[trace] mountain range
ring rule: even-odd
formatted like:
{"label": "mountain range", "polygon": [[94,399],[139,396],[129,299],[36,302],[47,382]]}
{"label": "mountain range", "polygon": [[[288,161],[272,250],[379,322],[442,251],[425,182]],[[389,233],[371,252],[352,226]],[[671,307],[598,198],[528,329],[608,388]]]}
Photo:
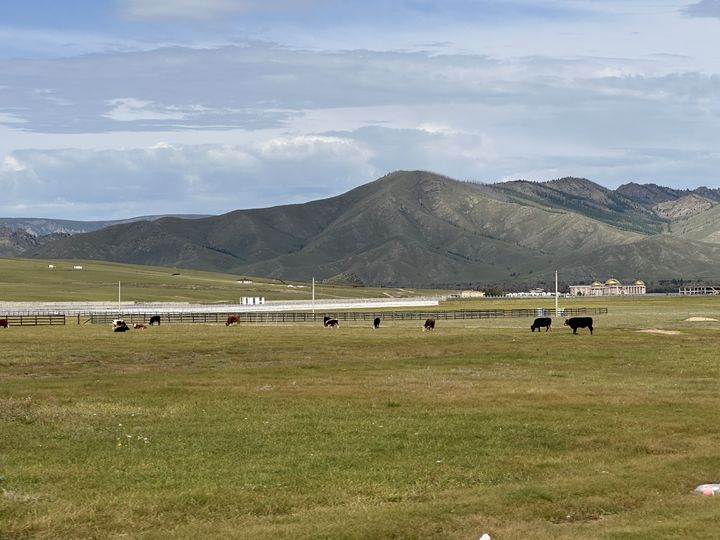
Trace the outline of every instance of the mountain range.
{"label": "mountain range", "polygon": [[87,233],[58,236],[18,249],[16,255],[46,258],[89,259],[200,269],[299,280],[317,279],[383,286],[481,286],[493,284],[549,285],[557,268],[566,285],[611,277],[660,283],[671,280],[711,280],[720,275],[720,189],[679,190],[655,185],[628,183],[612,191],[584,178],[564,178],[546,182],[515,181],[493,184],[463,182],[425,171],[398,171],[336,197],[299,204],[260,209],[239,210],[222,215],[189,219],[170,217],[112,225]]}
{"label": "mountain range", "polygon": [[189,219],[195,219],[209,216],[205,215],[196,215],[174,215],[170,216],[162,215],[134,217],[122,220],[96,221],[78,221],[58,219],[38,218],[0,218],[0,228],[13,232],[21,230],[38,237],[45,236],[57,233],[62,234],[75,234],[95,231],[112,225],[129,223],[137,221],[151,221],[165,217],[179,217]]}

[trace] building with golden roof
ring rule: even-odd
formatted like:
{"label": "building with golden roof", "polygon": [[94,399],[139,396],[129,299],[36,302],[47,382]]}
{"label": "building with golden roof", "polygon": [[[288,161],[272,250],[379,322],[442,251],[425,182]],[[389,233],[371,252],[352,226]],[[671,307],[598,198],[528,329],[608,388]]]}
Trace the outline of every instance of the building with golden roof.
{"label": "building with golden roof", "polygon": [[590,285],[576,285],[570,286],[570,296],[611,296],[634,295],[642,295],[646,294],[646,284],[641,280],[636,280],[630,285],[623,285],[618,279],[610,278],[603,282],[596,280]]}

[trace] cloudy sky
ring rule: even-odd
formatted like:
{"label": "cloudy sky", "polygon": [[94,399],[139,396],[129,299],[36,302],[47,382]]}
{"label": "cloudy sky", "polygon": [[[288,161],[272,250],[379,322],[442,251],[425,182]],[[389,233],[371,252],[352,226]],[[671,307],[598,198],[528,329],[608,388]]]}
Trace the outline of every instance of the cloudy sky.
{"label": "cloudy sky", "polygon": [[511,179],[547,180],[569,175],[586,177],[612,188],[629,181],[679,187],[720,186],[720,0],[187,0],[27,0],[3,3],[0,16],[0,216],[108,219],[160,213],[211,213],[305,201],[338,194],[397,169],[427,169],[460,179],[489,182]]}

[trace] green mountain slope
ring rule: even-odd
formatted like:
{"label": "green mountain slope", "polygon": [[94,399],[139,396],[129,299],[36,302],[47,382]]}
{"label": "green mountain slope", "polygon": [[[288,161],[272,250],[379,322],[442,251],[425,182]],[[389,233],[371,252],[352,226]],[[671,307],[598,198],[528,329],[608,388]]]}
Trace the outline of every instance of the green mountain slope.
{"label": "green mountain slope", "polygon": [[615,277],[623,281],[641,278],[646,281],[678,278],[691,279],[717,279],[720,260],[720,245],[683,239],[670,235],[658,235],[621,245],[604,247],[582,258],[575,257],[571,255],[563,257],[559,262],[565,279],[580,279]]}
{"label": "green mountain slope", "polygon": [[111,227],[95,232],[63,239],[37,250],[36,256],[84,258],[157,265],[171,265],[209,270],[214,269],[293,279],[327,278],[350,271],[367,284],[448,284],[477,282],[483,279],[505,280],[550,268],[558,253],[570,251],[581,254],[609,244],[621,244],[635,240],[639,236],[581,215],[553,209],[500,201],[486,196],[472,185],[425,172],[398,172],[334,198],[304,204],[235,212],[215,217],[190,221],[172,218]]}
{"label": "green mountain slope", "polygon": [[568,177],[543,183],[523,181],[514,181],[493,185],[495,189],[504,193],[511,200],[519,203],[536,204],[568,210],[622,229],[649,234],[656,234],[664,231],[668,221],[636,201],[632,200],[620,193],[605,188],[586,179]]}
{"label": "green mountain slope", "polygon": [[691,240],[720,244],[720,206],[715,206],[686,219],[674,221],[672,230],[674,235]]}
{"label": "green mountain slope", "polygon": [[[349,275],[367,285],[453,286],[482,283],[548,281],[557,267],[575,279],[608,275],[646,278],[648,274],[666,277],[681,276],[684,267],[702,273],[720,263],[720,256],[708,243],[687,242],[671,236],[649,234],[665,227],[668,221],[634,201],[583,179],[564,179],[543,184],[521,182],[487,185],[459,182],[433,173],[401,170],[336,197],[303,204],[232,212],[225,215],[193,220],[171,218],[120,225],[51,242],[36,249],[35,257],[76,258],[214,270],[289,279],[330,279]],[[676,264],[676,258],[685,258],[685,266]]]}

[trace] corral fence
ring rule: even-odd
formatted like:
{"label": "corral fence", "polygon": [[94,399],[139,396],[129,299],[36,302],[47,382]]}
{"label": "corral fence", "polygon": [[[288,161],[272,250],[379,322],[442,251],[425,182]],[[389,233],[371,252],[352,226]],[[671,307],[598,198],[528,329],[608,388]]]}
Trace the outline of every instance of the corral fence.
{"label": "corral fence", "polygon": [[[122,319],[129,324],[139,323],[148,324],[151,316],[157,315],[161,316],[161,324],[225,323],[230,315],[237,316],[240,323],[262,324],[267,323],[282,324],[309,323],[323,320],[324,315],[343,321],[372,321],[377,317],[384,321],[407,321],[428,319],[445,320],[466,320],[552,316],[556,313],[554,309],[532,309],[457,310],[445,311],[381,311],[376,312],[358,311],[336,312],[321,311],[311,312],[261,312],[193,313],[189,312],[153,313],[131,313],[120,315],[104,313],[90,314],[86,321],[93,324],[109,324],[116,319]],[[576,307],[559,309],[559,316],[565,317],[581,315],[602,315],[608,313],[608,308],[602,307],[596,308]]]}
{"label": "corral fence", "polygon": [[10,327],[19,326],[43,326],[66,325],[66,316],[63,314],[14,314],[12,315],[0,315],[0,319],[7,321]]}

